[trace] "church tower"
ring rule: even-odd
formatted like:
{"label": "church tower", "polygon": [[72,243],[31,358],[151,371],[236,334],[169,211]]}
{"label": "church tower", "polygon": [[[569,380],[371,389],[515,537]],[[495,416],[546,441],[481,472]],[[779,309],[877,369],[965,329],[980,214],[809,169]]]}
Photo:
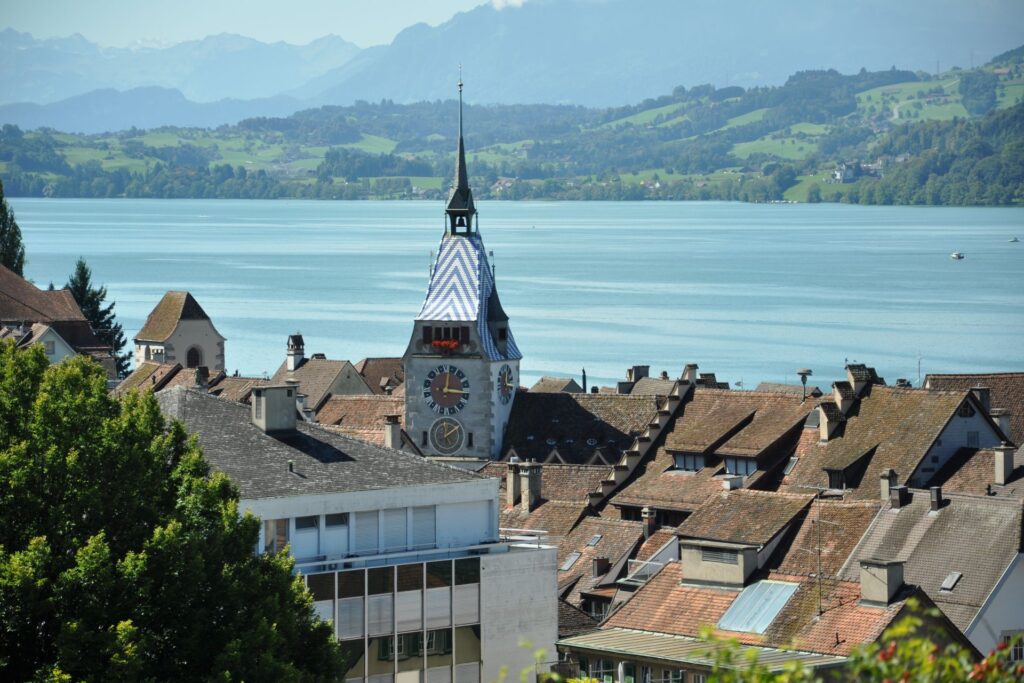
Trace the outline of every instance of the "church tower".
{"label": "church tower", "polygon": [[462,126],[462,83],[459,79],[459,130],[455,182],[446,207],[445,229],[430,274],[429,286],[404,357],[406,397],[406,430],[425,455],[497,459],[519,380],[519,354],[507,318],[499,300],[492,269],[479,232],[477,214],[468,181]]}

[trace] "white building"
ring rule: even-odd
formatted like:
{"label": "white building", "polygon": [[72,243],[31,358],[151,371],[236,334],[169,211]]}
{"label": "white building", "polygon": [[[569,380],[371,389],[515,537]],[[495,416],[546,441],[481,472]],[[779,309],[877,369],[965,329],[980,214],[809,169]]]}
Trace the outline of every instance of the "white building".
{"label": "white building", "polygon": [[154,361],[160,363],[178,363],[187,368],[207,367],[212,374],[225,370],[224,337],[218,332],[207,314],[191,294],[183,291],[168,291],[149,315],[142,328],[135,337],[135,361],[137,365],[147,361]]}
{"label": "white building", "polygon": [[534,666],[533,651],[518,645],[523,638],[553,657],[557,632],[556,549],[503,542],[498,533],[498,480],[357,440],[296,420],[296,390],[289,385],[254,388],[250,407],[179,387],[157,395],[163,411],[196,433],[208,461],[239,484],[242,508],[264,519],[257,552],[275,552],[290,547],[322,618],[332,620],[349,668],[345,678],[352,683],[471,683],[496,681],[503,666],[515,677],[522,668]]}

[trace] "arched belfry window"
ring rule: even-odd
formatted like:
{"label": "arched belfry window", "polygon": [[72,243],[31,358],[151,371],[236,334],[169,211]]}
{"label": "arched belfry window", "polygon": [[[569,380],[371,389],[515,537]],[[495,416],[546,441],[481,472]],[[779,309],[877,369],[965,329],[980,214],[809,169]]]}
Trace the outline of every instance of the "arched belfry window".
{"label": "arched belfry window", "polygon": [[192,347],[187,351],[186,360],[186,364],[188,368],[194,368],[202,366],[202,355],[201,350],[197,347]]}

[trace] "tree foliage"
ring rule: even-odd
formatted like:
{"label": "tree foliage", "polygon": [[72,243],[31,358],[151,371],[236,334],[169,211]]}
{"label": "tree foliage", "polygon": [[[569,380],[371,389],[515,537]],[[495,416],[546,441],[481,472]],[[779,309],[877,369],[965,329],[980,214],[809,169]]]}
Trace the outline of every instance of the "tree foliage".
{"label": "tree foliage", "polygon": [[127,372],[130,363],[130,353],[124,351],[126,342],[121,325],[117,322],[114,311],[115,302],[106,303],[107,291],[105,286],[93,286],[91,270],[81,256],[76,262],[75,270],[65,285],[71,292],[100,342],[111,347],[119,375]]}
{"label": "tree foliage", "polygon": [[133,395],[119,402],[108,395],[103,369],[81,356],[50,366],[39,345],[21,351],[8,342],[0,345],[0,680],[97,680],[298,681],[334,680],[339,674],[339,654],[329,626],[314,617],[311,601],[287,556],[255,556],[259,520],[239,513],[237,489],[221,474],[212,474],[198,447],[178,423],[166,424],[152,395]]}
{"label": "tree foliage", "polygon": [[3,184],[0,180],[0,264],[22,277],[25,260],[25,250],[22,242],[21,233],[13,212],[4,197]]}

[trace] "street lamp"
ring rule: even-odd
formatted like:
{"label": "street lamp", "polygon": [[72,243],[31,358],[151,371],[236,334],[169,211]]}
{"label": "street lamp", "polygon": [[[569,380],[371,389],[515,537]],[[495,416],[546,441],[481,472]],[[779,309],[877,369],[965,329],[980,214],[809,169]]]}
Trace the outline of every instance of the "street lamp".
{"label": "street lamp", "polygon": [[807,380],[808,376],[813,375],[813,371],[808,368],[801,368],[795,372],[800,376],[803,389],[803,400],[807,399],[806,398],[806,392]]}

